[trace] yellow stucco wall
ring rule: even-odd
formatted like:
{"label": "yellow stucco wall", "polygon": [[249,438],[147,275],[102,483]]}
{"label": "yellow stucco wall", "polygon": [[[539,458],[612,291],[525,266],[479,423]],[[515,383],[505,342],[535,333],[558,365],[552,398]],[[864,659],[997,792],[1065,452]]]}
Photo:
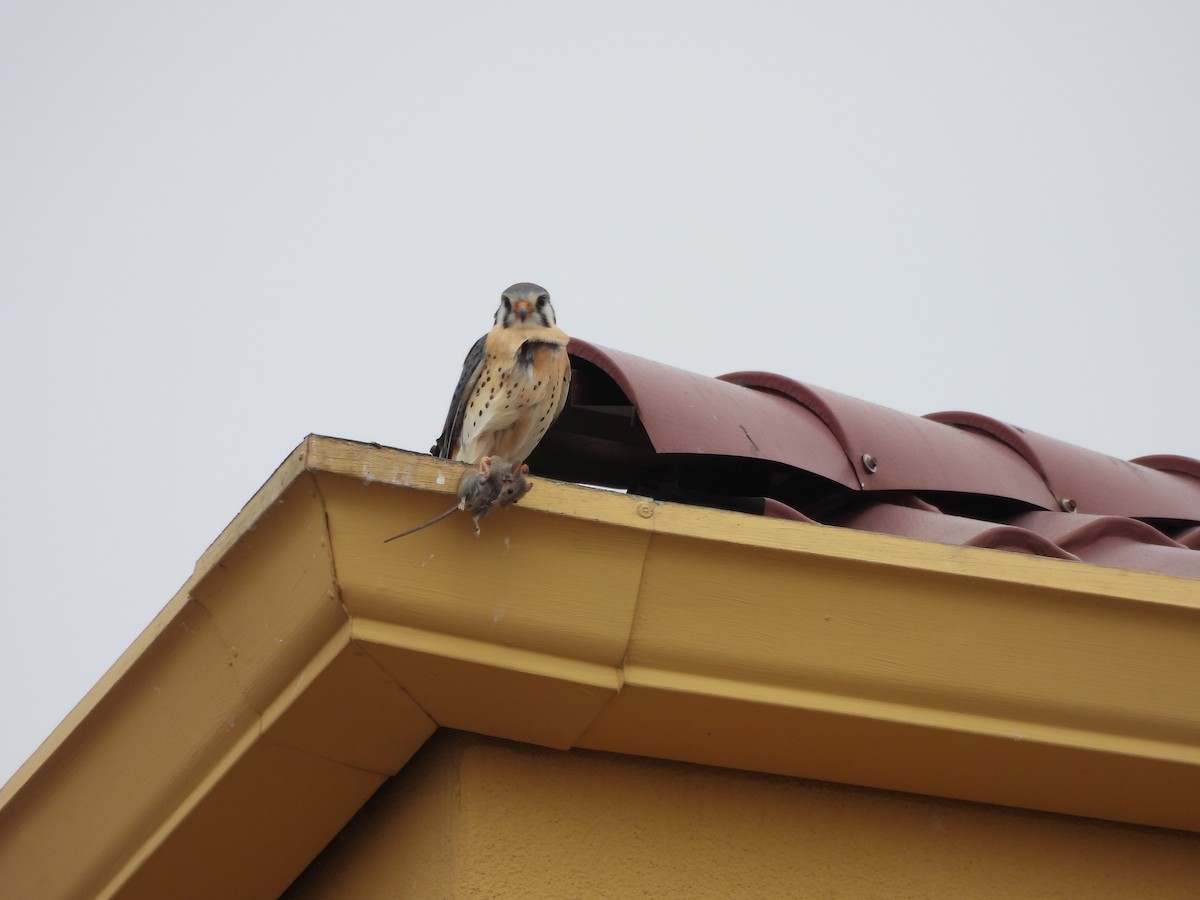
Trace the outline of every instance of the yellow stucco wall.
{"label": "yellow stucco wall", "polygon": [[288,891],[287,898],[636,898],[818,897],[822,898],[1013,897],[1195,898],[1200,884],[1200,835],[1123,825],[596,752],[562,752],[441,731],[402,772],[383,787]]}

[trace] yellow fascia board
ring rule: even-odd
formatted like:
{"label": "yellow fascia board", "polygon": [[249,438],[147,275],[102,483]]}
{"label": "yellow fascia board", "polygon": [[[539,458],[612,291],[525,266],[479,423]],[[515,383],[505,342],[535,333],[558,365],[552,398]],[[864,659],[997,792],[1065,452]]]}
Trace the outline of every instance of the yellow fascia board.
{"label": "yellow fascia board", "polygon": [[[500,648],[524,648],[612,667],[617,684],[581,733],[573,733],[579,711],[544,707],[542,719],[561,725],[561,733],[538,742],[663,757],[1200,831],[1200,582],[1007,552],[947,545],[684,506],[539,480],[518,514],[489,517],[478,540],[462,520],[407,538],[388,555],[372,547],[376,536],[441,510],[439,496],[397,523],[391,504],[370,496],[388,484],[451,488],[458,470],[445,463],[328,443],[323,447],[322,480],[336,475],[339,487],[325,486],[344,602],[356,619],[424,627],[436,620],[438,636],[468,637]],[[377,652],[396,677],[419,681],[420,668],[389,663],[401,642]],[[526,741],[529,736],[490,725],[482,732]],[[467,707],[478,676],[457,688]],[[469,716],[454,715],[454,726],[474,730]],[[434,702],[454,707],[442,677],[442,694]]]}
{"label": "yellow fascia board", "polygon": [[447,508],[463,467],[411,453],[312,436],[293,453],[201,559],[193,577],[0,794],[0,883],[26,897],[261,896],[281,891],[372,792],[440,725],[560,748],[588,747],[1200,831],[1200,582],[694,508],[537,479],[520,507],[494,513],[476,538],[465,515],[386,546],[381,539]]}

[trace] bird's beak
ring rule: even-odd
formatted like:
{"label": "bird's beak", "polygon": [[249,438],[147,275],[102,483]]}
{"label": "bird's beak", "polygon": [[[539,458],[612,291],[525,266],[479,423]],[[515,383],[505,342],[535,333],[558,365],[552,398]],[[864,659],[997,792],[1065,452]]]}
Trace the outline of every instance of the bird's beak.
{"label": "bird's beak", "polygon": [[531,315],[533,308],[531,302],[524,300],[515,302],[513,309],[514,314],[523,322]]}

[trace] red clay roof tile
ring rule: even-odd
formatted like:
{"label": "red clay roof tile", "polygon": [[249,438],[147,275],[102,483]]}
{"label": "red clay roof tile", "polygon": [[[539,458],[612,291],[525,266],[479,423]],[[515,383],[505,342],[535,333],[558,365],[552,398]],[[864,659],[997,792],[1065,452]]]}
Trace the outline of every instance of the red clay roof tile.
{"label": "red clay roof tile", "polygon": [[857,479],[841,447],[817,416],[798,408],[784,397],[761,392],[752,392],[697,374],[575,339],[569,347],[571,354],[596,364],[614,380],[635,408],[658,454],[704,454],[763,459],[810,471],[847,486],[857,486]]}
{"label": "red clay roof tile", "polygon": [[836,519],[832,523],[860,530],[884,533],[955,545],[1007,550],[1048,557],[1066,559],[1079,559],[1049,540],[1025,529],[889,503],[875,502]]}
{"label": "red clay roof tile", "polygon": [[1147,518],[1193,518],[1200,509],[1200,482],[1145,466],[1112,457],[973,413],[944,412],[927,415],[928,419],[975,430],[989,435],[1018,452],[1046,482],[1062,509],[1087,513]]}
{"label": "red clay roof tile", "polygon": [[719,380],[786,395],[817,416],[829,429],[855,467],[862,490],[913,491],[954,491],[1014,498],[1044,508],[1052,508],[1056,500],[1039,477],[1010,448],[972,432],[951,428],[827,389],[801,383],[782,376],[760,372],[741,372],[719,376]]}
{"label": "red clay roof tile", "polygon": [[1030,512],[1013,517],[1012,524],[1041,535],[1081,559],[1095,564],[1170,574],[1192,578],[1200,578],[1200,553],[1173,540],[1149,525],[1131,518],[1081,514],[1071,515],[1049,512]]}
{"label": "red clay roof tile", "polygon": [[984,547],[1200,579],[1200,461],[1177,456],[1151,456],[1132,461],[1119,460],[974,413],[946,412],[916,417],[772,373],[743,371],[713,379],[576,339],[569,346],[576,369],[569,407],[530,460],[538,473],[629,489],[638,493],[779,517],[965,546]]}

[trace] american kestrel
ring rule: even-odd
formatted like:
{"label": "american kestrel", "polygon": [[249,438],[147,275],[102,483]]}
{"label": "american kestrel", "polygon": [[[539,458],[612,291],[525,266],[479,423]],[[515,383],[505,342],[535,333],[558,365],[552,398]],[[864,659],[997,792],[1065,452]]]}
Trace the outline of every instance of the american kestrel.
{"label": "american kestrel", "polygon": [[432,451],[435,456],[476,464],[485,456],[500,456],[519,469],[565,406],[571,373],[567,350],[568,336],[557,326],[548,291],[534,283],[517,283],[503,291],[492,329],[475,343],[468,354],[442,432]]}

